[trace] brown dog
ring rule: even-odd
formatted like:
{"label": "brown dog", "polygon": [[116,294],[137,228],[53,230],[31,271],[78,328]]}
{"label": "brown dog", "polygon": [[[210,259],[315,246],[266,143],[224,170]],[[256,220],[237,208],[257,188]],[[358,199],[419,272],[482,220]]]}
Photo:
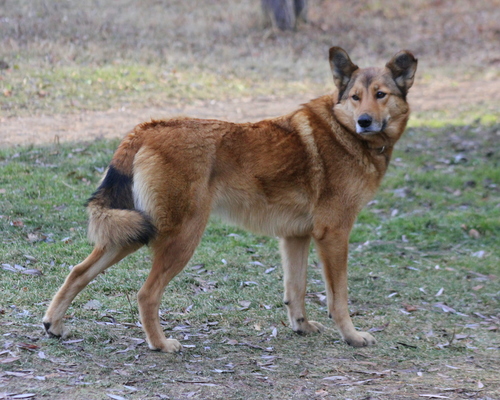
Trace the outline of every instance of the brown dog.
{"label": "brown dog", "polygon": [[359,69],[342,49],[334,47],[330,49],[330,63],[338,93],[313,100],[289,115],[254,123],[237,124],[223,121],[180,118],[143,123],[132,130],[119,146],[99,187],[88,202],[89,222],[88,237],[96,244],[93,252],[80,264],[74,267],[53,299],[42,322],[49,336],[64,337],[63,317],[72,300],[98,274],[149,242],[154,256],[151,273],[138,294],[140,315],[150,349],[172,352],[180,350],[182,345],[176,340],[165,338],[158,315],[162,294],[168,282],[185,267],[200,241],[211,212],[255,232],[279,236],[284,271],[285,301],[292,330],[303,333],[319,332],[325,327],[306,318],[305,307],[307,259],[311,237],[315,242],[323,267],[329,312],[346,343],[355,346],[373,345],[376,341],[369,333],[356,331],[349,315],[347,285],[347,266],[349,234],[359,212],[375,193],[388,166],[393,147],[404,131],[409,115],[406,95],[413,82],[418,60],[408,51],[399,52],[382,68]]}

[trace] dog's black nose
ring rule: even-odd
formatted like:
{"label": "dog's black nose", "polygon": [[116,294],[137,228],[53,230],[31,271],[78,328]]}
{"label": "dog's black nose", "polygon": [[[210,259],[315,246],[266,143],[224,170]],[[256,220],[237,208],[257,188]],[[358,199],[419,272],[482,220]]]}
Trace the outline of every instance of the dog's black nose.
{"label": "dog's black nose", "polygon": [[371,116],[367,114],[364,114],[360,116],[357,122],[360,127],[365,128],[369,127],[372,123],[372,118]]}

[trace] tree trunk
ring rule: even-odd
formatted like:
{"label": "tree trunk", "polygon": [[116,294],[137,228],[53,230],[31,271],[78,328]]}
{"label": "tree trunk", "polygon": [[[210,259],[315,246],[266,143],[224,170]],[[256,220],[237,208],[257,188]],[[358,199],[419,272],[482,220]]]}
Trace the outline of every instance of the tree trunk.
{"label": "tree trunk", "polygon": [[272,24],[272,26],[281,30],[293,30],[296,28],[297,20],[300,19],[307,22],[307,4],[308,0],[261,0],[262,8],[265,20],[267,24]]}

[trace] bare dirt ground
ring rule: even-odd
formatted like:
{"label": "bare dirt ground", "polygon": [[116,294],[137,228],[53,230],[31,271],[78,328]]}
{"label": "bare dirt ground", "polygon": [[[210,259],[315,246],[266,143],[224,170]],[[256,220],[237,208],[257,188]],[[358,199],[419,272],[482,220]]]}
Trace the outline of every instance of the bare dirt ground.
{"label": "bare dirt ground", "polygon": [[[310,94],[283,98],[274,97],[246,98],[227,101],[200,101],[184,106],[171,106],[135,109],[123,108],[97,112],[44,116],[0,118],[0,147],[9,147],[19,145],[35,145],[62,142],[90,141],[102,138],[120,138],[135,125],[151,118],[165,118],[177,115],[187,115],[200,118],[214,118],[239,122],[254,121],[287,113],[319,94]],[[500,79],[485,81],[466,81],[458,83],[436,82],[429,84],[417,84],[411,90],[409,100],[414,113],[445,112],[452,110],[456,112],[466,112],[471,109],[479,110],[483,107],[490,112],[500,104]]]}

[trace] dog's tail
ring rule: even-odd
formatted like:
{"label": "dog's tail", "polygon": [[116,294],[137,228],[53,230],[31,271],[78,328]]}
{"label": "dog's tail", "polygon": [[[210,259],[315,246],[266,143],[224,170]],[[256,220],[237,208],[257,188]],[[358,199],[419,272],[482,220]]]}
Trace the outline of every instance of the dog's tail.
{"label": "dog's tail", "polygon": [[86,203],[89,216],[88,235],[89,240],[94,243],[96,247],[103,248],[110,246],[123,246],[134,243],[141,244],[147,244],[155,237],[156,229],[150,217],[143,212],[135,208],[133,194],[133,177],[132,166],[134,158],[142,143],[132,132],[121,144],[114,156],[98,188]]}

